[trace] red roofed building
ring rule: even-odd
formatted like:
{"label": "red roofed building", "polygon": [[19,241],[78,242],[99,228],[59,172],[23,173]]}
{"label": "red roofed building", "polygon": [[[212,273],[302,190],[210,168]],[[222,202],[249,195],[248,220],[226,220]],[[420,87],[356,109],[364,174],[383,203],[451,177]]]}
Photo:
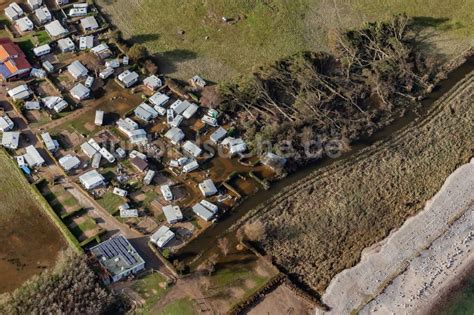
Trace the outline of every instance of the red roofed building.
{"label": "red roofed building", "polygon": [[0,38],[0,80],[4,80],[15,79],[23,77],[29,74],[31,70],[31,66],[22,50],[14,42],[7,38]]}

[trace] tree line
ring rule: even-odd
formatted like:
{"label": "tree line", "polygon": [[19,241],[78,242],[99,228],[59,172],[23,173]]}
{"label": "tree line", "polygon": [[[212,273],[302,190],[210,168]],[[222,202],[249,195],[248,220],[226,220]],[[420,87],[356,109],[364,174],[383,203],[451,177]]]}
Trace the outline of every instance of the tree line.
{"label": "tree line", "polygon": [[395,15],[390,21],[367,23],[363,28],[342,32],[334,32],[328,35],[332,53],[318,52],[303,52],[278,61],[271,65],[261,67],[249,77],[219,85],[217,90],[219,102],[211,93],[204,93],[205,99],[213,99],[229,121],[236,121],[246,141],[254,148],[263,141],[269,141],[274,144],[290,141],[292,147],[286,147],[289,158],[289,167],[295,167],[308,162],[313,158],[305,156],[305,143],[316,140],[323,144],[333,139],[340,139],[342,143],[349,144],[364,135],[370,135],[404,112],[417,106],[417,99],[432,89],[436,73],[436,62],[416,48],[417,43],[411,21],[405,14]]}

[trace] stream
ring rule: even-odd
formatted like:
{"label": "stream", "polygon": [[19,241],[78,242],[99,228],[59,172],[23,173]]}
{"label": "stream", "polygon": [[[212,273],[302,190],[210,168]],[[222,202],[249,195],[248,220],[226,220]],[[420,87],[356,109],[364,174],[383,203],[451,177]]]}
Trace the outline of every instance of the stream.
{"label": "stream", "polygon": [[389,125],[370,136],[351,144],[351,150],[334,159],[326,158],[304,167],[290,174],[286,177],[278,181],[272,183],[270,189],[266,190],[260,190],[255,194],[246,198],[242,203],[233,209],[225,216],[183,247],[177,254],[177,258],[187,261],[193,260],[197,256],[217,246],[217,239],[226,234],[227,230],[249,211],[257,206],[273,197],[286,187],[304,179],[308,175],[313,172],[328,166],[337,161],[349,159],[356,153],[378,141],[388,139],[418,118],[423,116],[431,107],[437,99],[454,87],[456,83],[463,79],[467,74],[474,70],[474,56],[471,56],[460,66],[448,74],[447,78],[438,83],[431,93],[422,100],[420,108],[416,113],[412,111],[408,111],[404,116],[399,118]]}

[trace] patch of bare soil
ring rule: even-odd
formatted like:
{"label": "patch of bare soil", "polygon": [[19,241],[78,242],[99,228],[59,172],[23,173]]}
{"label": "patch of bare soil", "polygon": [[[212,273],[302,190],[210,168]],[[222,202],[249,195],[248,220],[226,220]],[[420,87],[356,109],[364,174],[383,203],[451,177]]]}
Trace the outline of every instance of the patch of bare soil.
{"label": "patch of bare soil", "polygon": [[313,305],[299,296],[284,283],[263,298],[264,299],[252,309],[246,313],[250,315],[273,314],[294,314],[305,315],[314,314],[315,308]]}

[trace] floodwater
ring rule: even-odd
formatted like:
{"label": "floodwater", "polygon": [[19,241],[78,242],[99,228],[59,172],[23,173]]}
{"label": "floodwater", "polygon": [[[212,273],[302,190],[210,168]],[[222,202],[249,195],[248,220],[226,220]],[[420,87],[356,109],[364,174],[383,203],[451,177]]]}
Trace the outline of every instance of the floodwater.
{"label": "floodwater", "polygon": [[418,113],[409,112],[385,128],[373,135],[365,138],[351,145],[351,150],[334,159],[325,159],[304,167],[281,180],[272,184],[269,190],[261,190],[257,193],[245,199],[241,204],[231,211],[217,223],[212,225],[196,238],[182,248],[178,254],[179,258],[190,261],[216,246],[216,240],[226,234],[229,228],[248,212],[277,194],[286,187],[293,184],[309,175],[313,172],[317,171],[337,161],[349,159],[355,154],[370,145],[378,141],[388,139],[401,130],[409,124],[425,114],[436,100],[453,88],[455,84],[461,80],[469,73],[474,70],[474,57],[470,57],[465,63],[450,73],[446,79],[440,82],[434,90],[421,102],[422,106]]}

